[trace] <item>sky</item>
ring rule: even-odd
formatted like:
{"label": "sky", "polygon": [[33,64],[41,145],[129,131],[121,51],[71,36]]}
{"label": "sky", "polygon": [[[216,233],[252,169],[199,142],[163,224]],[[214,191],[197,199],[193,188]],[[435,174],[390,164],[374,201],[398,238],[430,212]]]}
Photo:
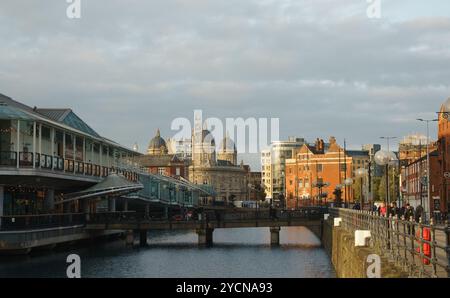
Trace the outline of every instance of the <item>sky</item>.
{"label": "sky", "polygon": [[[365,0],[165,0],[158,1],[81,0],[81,19],[69,19],[66,14],[68,3],[64,0],[2,0],[0,7],[0,92],[31,106],[61,108],[70,107],[100,134],[129,147],[137,142],[143,152],[159,127],[164,138],[173,136],[176,132],[171,130],[171,122],[180,116],[193,121],[194,110],[201,109],[204,117],[231,118],[279,118],[281,140],[291,136],[303,137],[312,142],[318,137],[326,139],[333,135],[341,145],[345,138],[349,147],[357,149],[366,143],[384,143],[379,136],[404,136],[411,133],[426,133],[425,125],[418,122],[416,118],[434,118],[440,106],[450,95],[450,0],[381,0],[381,18],[368,18],[366,11],[370,4]],[[245,161],[258,168],[259,155],[242,155]],[[433,124],[430,135],[436,136],[436,128]]]}

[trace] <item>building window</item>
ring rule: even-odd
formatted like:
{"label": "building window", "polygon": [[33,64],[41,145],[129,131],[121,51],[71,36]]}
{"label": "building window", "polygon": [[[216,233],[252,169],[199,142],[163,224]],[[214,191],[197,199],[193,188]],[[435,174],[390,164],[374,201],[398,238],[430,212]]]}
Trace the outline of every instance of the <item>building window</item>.
{"label": "building window", "polygon": [[163,167],[159,167],[158,170],[158,174],[163,175],[165,174],[165,168]]}
{"label": "building window", "polygon": [[179,176],[181,175],[181,171],[179,167],[177,167],[176,170],[176,175]]}
{"label": "building window", "polygon": [[317,172],[322,172],[323,170],[323,165],[321,164],[317,164]]}

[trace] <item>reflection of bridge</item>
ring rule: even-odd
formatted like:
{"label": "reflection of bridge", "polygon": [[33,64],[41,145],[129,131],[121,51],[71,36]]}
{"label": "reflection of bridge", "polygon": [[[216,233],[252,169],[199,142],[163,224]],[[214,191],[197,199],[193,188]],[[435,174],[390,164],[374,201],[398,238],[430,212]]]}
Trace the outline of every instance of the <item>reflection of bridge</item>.
{"label": "reflection of bridge", "polygon": [[209,246],[213,244],[213,229],[232,228],[269,227],[271,235],[271,244],[275,245],[279,244],[279,233],[281,227],[294,226],[304,226],[310,229],[320,240],[322,235],[322,220],[327,208],[315,207],[306,207],[295,211],[257,210],[245,209],[247,210],[225,209],[212,211],[208,210],[201,213],[198,220],[188,220],[174,221],[169,219],[153,218],[146,217],[145,214],[130,212],[113,212],[90,214],[86,224],[86,230],[127,230],[127,243],[134,243],[134,231],[138,231],[140,236],[140,245],[146,245],[148,230],[196,230],[199,244]]}

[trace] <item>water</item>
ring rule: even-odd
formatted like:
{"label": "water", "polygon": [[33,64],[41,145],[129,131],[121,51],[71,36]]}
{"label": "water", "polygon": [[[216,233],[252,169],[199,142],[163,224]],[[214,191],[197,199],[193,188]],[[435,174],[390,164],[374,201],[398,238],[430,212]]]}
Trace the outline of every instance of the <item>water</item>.
{"label": "water", "polygon": [[277,247],[270,247],[270,234],[268,228],[217,229],[214,232],[214,248],[198,248],[197,243],[197,236],[194,232],[182,231],[171,231],[159,232],[153,231],[149,233],[149,247],[135,248],[126,247],[124,240],[115,240],[111,242],[99,243],[55,251],[32,254],[28,256],[16,256],[0,257],[0,277],[66,277],[66,257],[73,252],[81,256],[81,277],[171,277],[224,278],[228,277],[241,278],[267,278],[336,277],[326,252],[321,248],[318,240],[308,229],[301,227],[288,227],[281,229],[280,238],[281,245]]}

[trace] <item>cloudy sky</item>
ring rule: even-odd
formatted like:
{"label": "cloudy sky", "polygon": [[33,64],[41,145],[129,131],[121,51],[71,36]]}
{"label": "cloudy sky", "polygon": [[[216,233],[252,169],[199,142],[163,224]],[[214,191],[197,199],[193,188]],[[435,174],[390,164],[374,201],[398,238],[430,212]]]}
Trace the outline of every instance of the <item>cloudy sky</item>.
{"label": "cloudy sky", "polygon": [[169,126],[174,118],[185,117],[193,120],[193,109],[202,109],[205,117],[280,118],[280,137],[300,136],[312,141],[318,136],[326,139],[333,134],[341,144],[345,137],[350,147],[357,148],[364,143],[380,142],[379,135],[403,136],[410,133],[426,131],[415,119],[419,117],[434,117],[441,103],[450,96],[450,0],[381,0],[381,19],[369,19],[366,14],[367,0],[165,0],[158,1],[81,0],[81,19],[69,19],[66,15],[66,0],[2,0],[0,6],[0,92],[32,106],[45,107],[70,107],[101,134],[130,147],[137,141],[142,151],[159,126],[164,137],[174,135]]}

